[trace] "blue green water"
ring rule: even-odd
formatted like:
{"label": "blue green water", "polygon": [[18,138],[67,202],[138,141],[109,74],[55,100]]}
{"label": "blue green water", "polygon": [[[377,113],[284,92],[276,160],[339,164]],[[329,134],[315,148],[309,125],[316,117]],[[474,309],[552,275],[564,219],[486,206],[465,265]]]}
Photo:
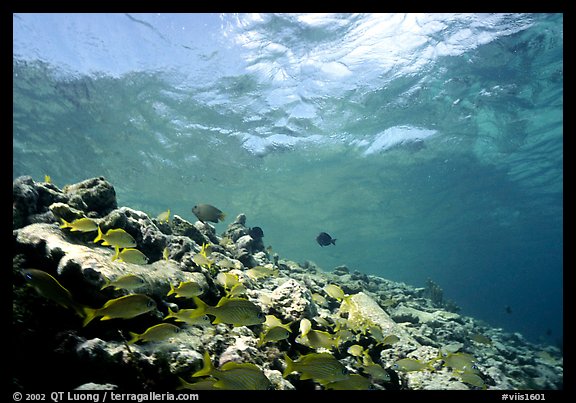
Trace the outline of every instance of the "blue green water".
{"label": "blue green water", "polygon": [[[119,203],[155,215],[167,209],[193,222],[191,207],[200,202],[214,204],[227,214],[226,222],[215,225],[221,233],[239,212],[247,214],[247,225],[263,227],[266,244],[283,257],[300,262],[310,260],[327,271],[339,265],[420,287],[430,278],[467,314],[539,342],[556,344],[562,338],[563,210],[563,18],[562,14],[327,14],[299,15],[127,14],[14,14],[13,178],[27,174],[40,181],[47,173],[58,187],[96,176],[105,176],[116,188]],[[323,230],[338,239],[335,246],[321,248],[314,239]]]}

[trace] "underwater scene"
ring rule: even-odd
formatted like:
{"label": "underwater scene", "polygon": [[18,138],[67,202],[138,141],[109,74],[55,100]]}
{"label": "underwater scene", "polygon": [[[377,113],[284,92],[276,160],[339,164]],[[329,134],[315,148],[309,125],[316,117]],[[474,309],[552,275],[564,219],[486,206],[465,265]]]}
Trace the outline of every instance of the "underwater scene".
{"label": "underwater scene", "polygon": [[409,390],[563,390],[563,14],[13,14],[13,120],[12,353],[20,359],[10,362],[13,390]]}

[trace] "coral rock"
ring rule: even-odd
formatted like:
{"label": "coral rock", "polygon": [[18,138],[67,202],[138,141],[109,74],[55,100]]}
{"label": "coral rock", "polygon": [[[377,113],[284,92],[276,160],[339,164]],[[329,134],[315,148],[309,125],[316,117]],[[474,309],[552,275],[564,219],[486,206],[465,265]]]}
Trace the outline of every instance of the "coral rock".
{"label": "coral rock", "polygon": [[310,291],[302,284],[292,279],[290,279],[275,289],[271,294],[271,298],[274,308],[281,312],[286,321],[298,320],[304,317],[312,318],[317,315],[316,305],[313,303]]}

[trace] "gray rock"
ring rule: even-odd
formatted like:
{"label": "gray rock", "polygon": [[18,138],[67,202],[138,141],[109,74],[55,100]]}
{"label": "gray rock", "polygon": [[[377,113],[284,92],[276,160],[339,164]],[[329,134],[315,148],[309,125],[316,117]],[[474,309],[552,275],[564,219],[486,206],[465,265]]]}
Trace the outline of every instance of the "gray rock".
{"label": "gray rock", "polygon": [[111,279],[124,275],[133,274],[140,276],[144,280],[144,284],[139,291],[152,295],[159,299],[163,298],[169,290],[171,282],[188,281],[194,280],[206,282],[205,278],[198,277],[198,273],[183,272],[177,262],[160,260],[148,265],[138,265],[117,261],[110,261],[115,251],[109,247],[73,243],[57,226],[48,224],[32,224],[16,231],[16,242],[19,247],[27,247],[31,250],[36,251],[36,258],[40,264],[43,260],[45,265],[56,265],[58,275],[69,280],[71,286],[70,293],[81,295],[85,300],[97,304],[102,304],[109,296],[108,292],[103,293],[99,290],[105,283],[104,277]]}
{"label": "gray rock", "polygon": [[169,237],[169,242],[167,246],[169,251],[169,258],[176,261],[180,261],[186,253],[193,251],[196,244],[187,236],[179,236],[173,235]]}
{"label": "gray rock", "polygon": [[401,345],[416,347],[421,346],[404,328],[400,326],[378,305],[374,299],[370,298],[367,294],[360,292],[349,297],[341,306],[339,312],[341,316],[347,315],[347,324],[351,329],[361,332],[368,329],[373,326],[379,327],[383,335],[388,335],[393,334],[400,338]]}
{"label": "gray rock", "polygon": [[239,250],[240,249],[244,249],[248,251],[249,254],[252,250],[252,248],[253,238],[249,235],[244,235],[236,240],[236,244]]}
{"label": "gray rock", "polygon": [[199,245],[205,244],[210,242],[210,239],[207,237],[191,223],[185,220],[178,215],[174,215],[171,223],[171,227],[174,235],[184,236],[189,238]]}
{"label": "gray rock", "polygon": [[37,207],[39,195],[37,189],[35,188],[33,179],[29,176],[23,176],[15,179],[13,183],[13,228],[15,229],[23,227],[29,223],[29,216],[37,212]]}
{"label": "gray rock", "polygon": [[294,321],[299,320],[305,317],[312,318],[317,315],[317,310],[312,298],[310,291],[302,284],[292,279],[290,279],[275,289],[271,295],[272,304],[275,309],[280,312],[285,321]]}
{"label": "gray rock", "polygon": [[102,177],[97,177],[86,180],[76,184],[65,186],[64,193],[68,196],[69,200],[68,204],[75,208],[88,212],[94,212],[100,216],[104,216],[113,210],[117,208],[116,194],[113,186]]}

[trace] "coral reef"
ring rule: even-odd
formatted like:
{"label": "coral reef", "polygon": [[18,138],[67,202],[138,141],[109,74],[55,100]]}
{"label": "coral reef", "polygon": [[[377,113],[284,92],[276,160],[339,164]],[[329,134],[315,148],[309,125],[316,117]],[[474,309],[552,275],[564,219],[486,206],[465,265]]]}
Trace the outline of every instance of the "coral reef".
{"label": "coral reef", "polygon": [[[236,371],[247,380],[241,387],[261,387],[280,390],[345,388],[396,389],[560,389],[563,385],[563,362],[561,352],[553,346],[535,346],[518,335],[491,328],[458,313],[454,304],[444,299],[442,290],[430,280],[423,290],[340,266],[326,272],[309,261],[301,264],[267,253],[261,239],[254,239],[246,225],[247,217],[241,213],[220,236],[209,223],[191,223],[176,215],[165,223],[142,212],[117,205],[114,187],[101,176],[59,189],[52,184],[35,182],[29,177],[20,177],[13,182],[13,314],[12,347],[15,354],[12,382],[15,388],[143,390],[190,388],[222,388]],[[147,257],[147,265],[115,259],[121,248],[95,243],[96,231],[72,231],[61,226],[63,220],[70,222],[84,217],[92,220],[104,232],[120,228],[134,239],[137,249]],[[328,357],[314,353],[327,353],[346,369],[334,379],[315,367],[315,361]],[[289,329],[288,334],[260,345],[258,341],[269,323],[278,323]],[[70,297],[88,311],[100,310],[100,317],[86,323],[82,314],[61,303]],[[171,333],[150,332],[150,340],[128,343],[132,335],[160,329],[160,323],[171,323]],[[128,305],[122,297],[140,293],[154,304],[144,308]],[[287,356],[292,362],[301,356],[297,368],[310,376],[286,372]],[[250,301],[247,313],[224,303],[238,299]],[[329,284],[337,284],[345,294],[342,298],[331,295],[324,288]],[[31,284],[29,269],[41,270],[49,275]],[[209,307],[208,316],[200,315],[196,297]],[[112,280],[125,279],[121,287],[107,286]],[[413,364],[414,369],[397,364],[402,359]],[[181,287],[183,295],[172,295],[175,287]],[[248,315],[252,315],[250,325],[241,325]],[[215,378],[192,376],[206,372]],[[209,355],[212,367],[208,368],[205,353]],[[214,323],[214,311],[222,323]]]}

